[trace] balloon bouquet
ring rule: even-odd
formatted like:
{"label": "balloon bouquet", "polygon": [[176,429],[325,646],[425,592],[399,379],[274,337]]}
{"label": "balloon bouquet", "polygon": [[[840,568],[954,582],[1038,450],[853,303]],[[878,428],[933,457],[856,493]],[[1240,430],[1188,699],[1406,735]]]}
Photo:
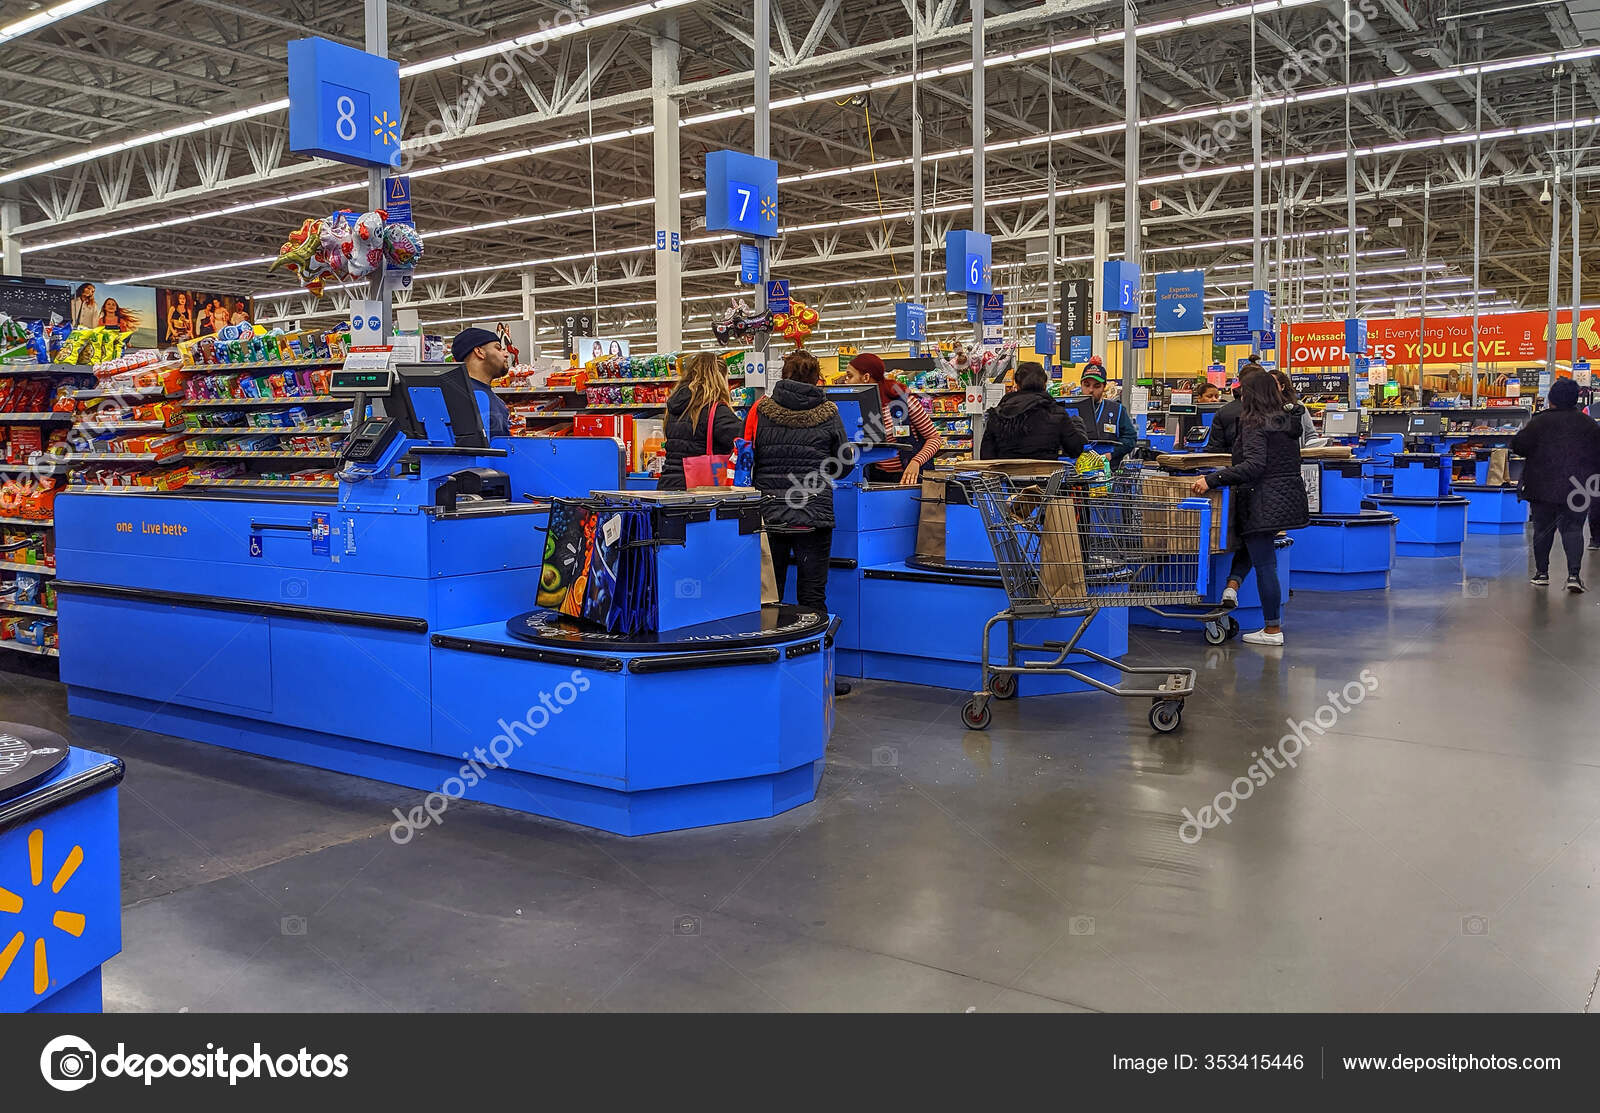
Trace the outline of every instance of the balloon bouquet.
{"label": "balloon bouquet", "polygon": [[792,342],[796,348],[802,347],[804,341],[812,332],[819,321],[819,313],[801,301],[793,300],[789,312],[774,314],[773,327],[781,335]]}
{"label": "balloon bouquet", "polygon": [[385,268],[392,271],[412,268],[423,254],[423,241],[412,224],[390,222],[385,209],[367,212],[339,211],[324,219],[308,218],[288,236],[268,270],[288,269],[313,296],[321,297],[329,280],[364,279]]}

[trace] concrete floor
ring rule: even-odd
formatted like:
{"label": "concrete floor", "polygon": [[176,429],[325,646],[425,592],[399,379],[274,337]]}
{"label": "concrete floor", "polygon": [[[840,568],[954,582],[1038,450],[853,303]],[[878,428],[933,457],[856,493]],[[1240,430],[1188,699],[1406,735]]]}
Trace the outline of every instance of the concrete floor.
{"label": "concrete floor", "polygon": [[[398,847],[387,836],[391,808],[415,802],[416,792],[67,717],[58,684],[0,673],[0,718],[34,722],[123,757],[124,954],[106,966],[106,1007],[116,1010],[1584,1010],[1600,961],[1600,703],[1591,677],[1600,637],[1600,598],[1529,587],[1522,538],[1471,537],[1462,560],[1401,560],[1390,592],[1294,597],[1287,649],[1207,648],[1194,636],[1135,631],[1136,655],[1201,667],[1202,685],[1177,736],[1152,737],[1143,704],[1076,695],[1001,703],[986,735],[960,728],[956,693],[869,681],[842,705],[819,800],[771,821],[630,840],[470,804],[451,807],[444,824]],[[1286,717],[1305,721],[1366,669],[1378,686],[1324,735],[1192,846],[1180,839],[1181,808],[1197,814],[1285,732]]]}

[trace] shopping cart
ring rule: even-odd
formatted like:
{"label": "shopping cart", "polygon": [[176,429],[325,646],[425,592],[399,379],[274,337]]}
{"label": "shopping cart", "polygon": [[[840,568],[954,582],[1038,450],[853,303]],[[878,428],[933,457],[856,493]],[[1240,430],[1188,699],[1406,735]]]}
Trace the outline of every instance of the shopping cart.
{"label": "shopping cart", "polygon": [[[982,636],[980,687],[962,709],[968,729],[985,730],[991,721],[990,698],[1014,698],[1019,676],[1030,674],[1066,676],[1111,695],[1152,700],[1149,722],[1157,732],[1169,732],[1179,727],[1185,698],[1193,693],[1196,673],[1192,668],[1130,666],[1079,645],[1099,611],[1112,607],[1202,606],[1209,572],[1208,545],[1212,507],[1208,500],[1149,491],[1138,471],[1080,476],[1061,473],[1044,488],[1018,488],[994,472],[969,472],[956,476],[979,513],[992,546],[1009,605],[986,622]],[[1016,641],[1016,622],[1065,617],[1081,617],[1070,640],[1027,644]],[[1131,680],[1116,686],[1069,665],[1073,657],[1111,668]],[[1006,664],[991,664],[990,641],[995,626],[1006,623]],[[1137,683],[1142,678],[1157,678],[1159,683]]]}

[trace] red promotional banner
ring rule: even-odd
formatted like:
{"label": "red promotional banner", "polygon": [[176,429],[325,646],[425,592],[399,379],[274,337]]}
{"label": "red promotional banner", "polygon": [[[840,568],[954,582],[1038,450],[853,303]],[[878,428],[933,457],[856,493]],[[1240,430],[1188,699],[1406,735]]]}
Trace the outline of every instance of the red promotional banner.
{"label": "red promotional banner", "polygon": [[[1478,334],[1479,364],[1541,360],[1546,357],[1548,315],[1542,311],[1480,315]],[[1305,323],[1289,326],[1278,350],[1288,352],[1285,361],[1294,367],[1345,367],[1343,321]],[[1419,318],[1370,320],[1368,324],[1368,355],[1383,357],[1392,365],[1415,366],[1419,363]],[[1472,317],[1427,317],[1425,358],[1429,363],[1463,364],[1472,362]],[[1600,355],[1600,311],[1581,312],[1578,336],[1579,359]],[[1571,312],[1558,313],[1557,338],[1561,343],[1560,359],[1570,359]]]}

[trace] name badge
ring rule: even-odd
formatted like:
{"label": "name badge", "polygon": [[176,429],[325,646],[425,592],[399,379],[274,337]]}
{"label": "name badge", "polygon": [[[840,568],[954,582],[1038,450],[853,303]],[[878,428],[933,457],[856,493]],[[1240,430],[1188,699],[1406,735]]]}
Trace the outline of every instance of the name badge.
{"label": "name badge", "polygon": [[1116,424],[1111,422],[1103,423],[1103,431],[1107,433],[1116,433]]}

